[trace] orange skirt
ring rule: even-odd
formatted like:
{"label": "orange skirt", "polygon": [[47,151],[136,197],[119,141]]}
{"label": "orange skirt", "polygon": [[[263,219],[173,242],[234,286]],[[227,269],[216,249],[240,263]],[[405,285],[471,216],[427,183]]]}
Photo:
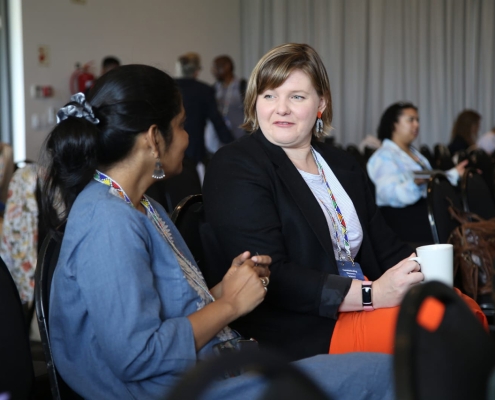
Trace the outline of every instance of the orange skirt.
{"label": "orange skirt", "polygon": [[[339,354],[353,352],[377,352],[390,354],[394,352],[395,329],[399,310],[399,306],[379,309],[369,312],[360,311],[356,312],[340,312],[332,337],[329,350],[329,354]],[[438,300],[431,297],[424,301],[418,314],[418,323],[426,329],[433,331],[441,324],[446,307]],[[487,331],[489,330],[487,319],[475,301],[454,288],[471,309]]]}

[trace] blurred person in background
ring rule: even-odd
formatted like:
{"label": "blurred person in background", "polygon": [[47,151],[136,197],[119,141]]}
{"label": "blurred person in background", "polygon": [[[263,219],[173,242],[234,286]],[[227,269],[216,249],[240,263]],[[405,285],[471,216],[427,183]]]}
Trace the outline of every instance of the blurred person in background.
{"label": "blurred person in background", "polygon": [[[376,202],[378,206],[387,206],[399,208],[414,204],[422,198],[426,198],[427,180],[415,178],[414,171],[421,171],[432,170],[430,163],[412,144],[419,135],[419,117],[417,107],[410,102],[398,102],[387,108],[381,118],[377,132],[382,145],[370,158],[367,165],[367,170],[370,178],[376,188]],[[467,165],[467,159],[445,173],[452,184],[456,186]]]}
{"label": "blurred person in background", "polygon": [[[212,65],[211,71],[216,80],[215,84],[213,85],[219,110],[232,133],[235,139],[245,136],[246,132],[241,126],[244,120],[244,98],[247,84],[246,80],[237,78],[234,74],[234,64],[232,58],[226,55],[222,55],[215,58]],[[209,152],[214,153],[222,146],[211,123],[208,123],[206,131],[206,145]]]}
{"label": "blurred person in background", "polygon": [[102,60],[101,71],[101,76],[108,72],[109,71],[118,67],[122,64],[121,63],[119,59],[113,56],[107,56]]}
{"label": "blurred person in background", "polygon": [[451,141],[448,147],[451,154],[453,156],[459,151],[464,150],[468,150],[471,146],[475,145],[478,133],[480,127],[481,115],[475,111],[471,110],[463,110],[457,117],[452,130],[451,137]]}
{"label": "blurred person in background", "polygon": [[480,137],[477,142],[477,146],[488,154],[491,155],[494,153],[495,149],[495,125],[492,129],[481,136]]}
{"label": "blurred person in background", "polygon": [[189,52],[179,57],[178,64],[180,70],[181,76],[177,81],[182,97],[186,116],[185,129],[189,135],[189,144],[184,157],[195,165],[201,162],[206,165],[208,161],[205,143],[205,129],[207,121],[211,121],[220,141],[225,144],[231,142],[233,139],[232,133],[227,126],[223,117],[219,111],[215,97],[215,93],[213,88],[205,83],[198,80],[197,78],[201,69],[201,61],[200,57],[197,53]]}

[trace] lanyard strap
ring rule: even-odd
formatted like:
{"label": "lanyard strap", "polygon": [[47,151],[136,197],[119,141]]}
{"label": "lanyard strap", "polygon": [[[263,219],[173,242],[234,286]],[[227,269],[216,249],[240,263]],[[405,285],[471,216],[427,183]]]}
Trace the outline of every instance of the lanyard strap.
{"label": "lanyard strap", "polygon": [[[201,274],[182,253],[176,246],[173,240],[173,238],[168,228],[155,210],[146,196],[143,196],[140,202],[151,217],[153,223],[162,236],[172,248],[177,257],[180,258],[179,264],[184,274],[185,274],[199,286],[208,296],[213,301],[215,300],[208,289],[203,277]],[[110,177],[100,171],[96,170],[94,177],[96,181],[104,184],[114,189],[118,196],[131,206],[134,207],[130,199],[120,185]]]}
{"label": "lanyard strap", "polygon": [[[354,264],[354,261],[352,257],[350,243],[348,237],[348,232],[346,223],[343,215],[338,205],[335,197],[326,178],[325,173],[321,164],[318,160],[316,153],[313,147],[311,147],[312,154],[316,164],[319,172],[325,184],[333,206],[336,214],[339,220],[341,233],[343,237],[344,247],[346,254],[350,261]],[[334,227],[336,242],[338,248],[339,254],[339,259],[341,256],[341,250],[338,233],[338,227],[333,215],[324,202],[320,198],[320,200],[331,219]]]}

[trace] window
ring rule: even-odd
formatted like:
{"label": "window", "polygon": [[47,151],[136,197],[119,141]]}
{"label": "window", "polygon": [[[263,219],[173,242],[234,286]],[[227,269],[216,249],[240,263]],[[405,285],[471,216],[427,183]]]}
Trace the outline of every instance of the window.
{"label": "window", "polygon": [[12,142],[11,115],[10,77],[9,70],[9,54],[8,27],[8,19],[7,0],[0,0],[0,141],[10,143]]}

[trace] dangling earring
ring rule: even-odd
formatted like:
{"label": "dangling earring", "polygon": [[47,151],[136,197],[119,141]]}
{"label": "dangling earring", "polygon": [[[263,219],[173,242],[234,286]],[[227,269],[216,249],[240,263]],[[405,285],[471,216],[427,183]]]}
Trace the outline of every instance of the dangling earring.
{"label": "dangling earring", "polygon": [[322,115],[321,111],[318,111],[317,115],[316,126],[316,133],[320,133],[323,132],[323,123],[322,118],[321,120]]}
{"label": "dangling earring", "polygon": [[166,176],[164,171],[163,168],[162,164],[158,158],[157,157],[155,164],[155,168],[153,173],[152,178],[157,179],[157,180],[162,179]]}

